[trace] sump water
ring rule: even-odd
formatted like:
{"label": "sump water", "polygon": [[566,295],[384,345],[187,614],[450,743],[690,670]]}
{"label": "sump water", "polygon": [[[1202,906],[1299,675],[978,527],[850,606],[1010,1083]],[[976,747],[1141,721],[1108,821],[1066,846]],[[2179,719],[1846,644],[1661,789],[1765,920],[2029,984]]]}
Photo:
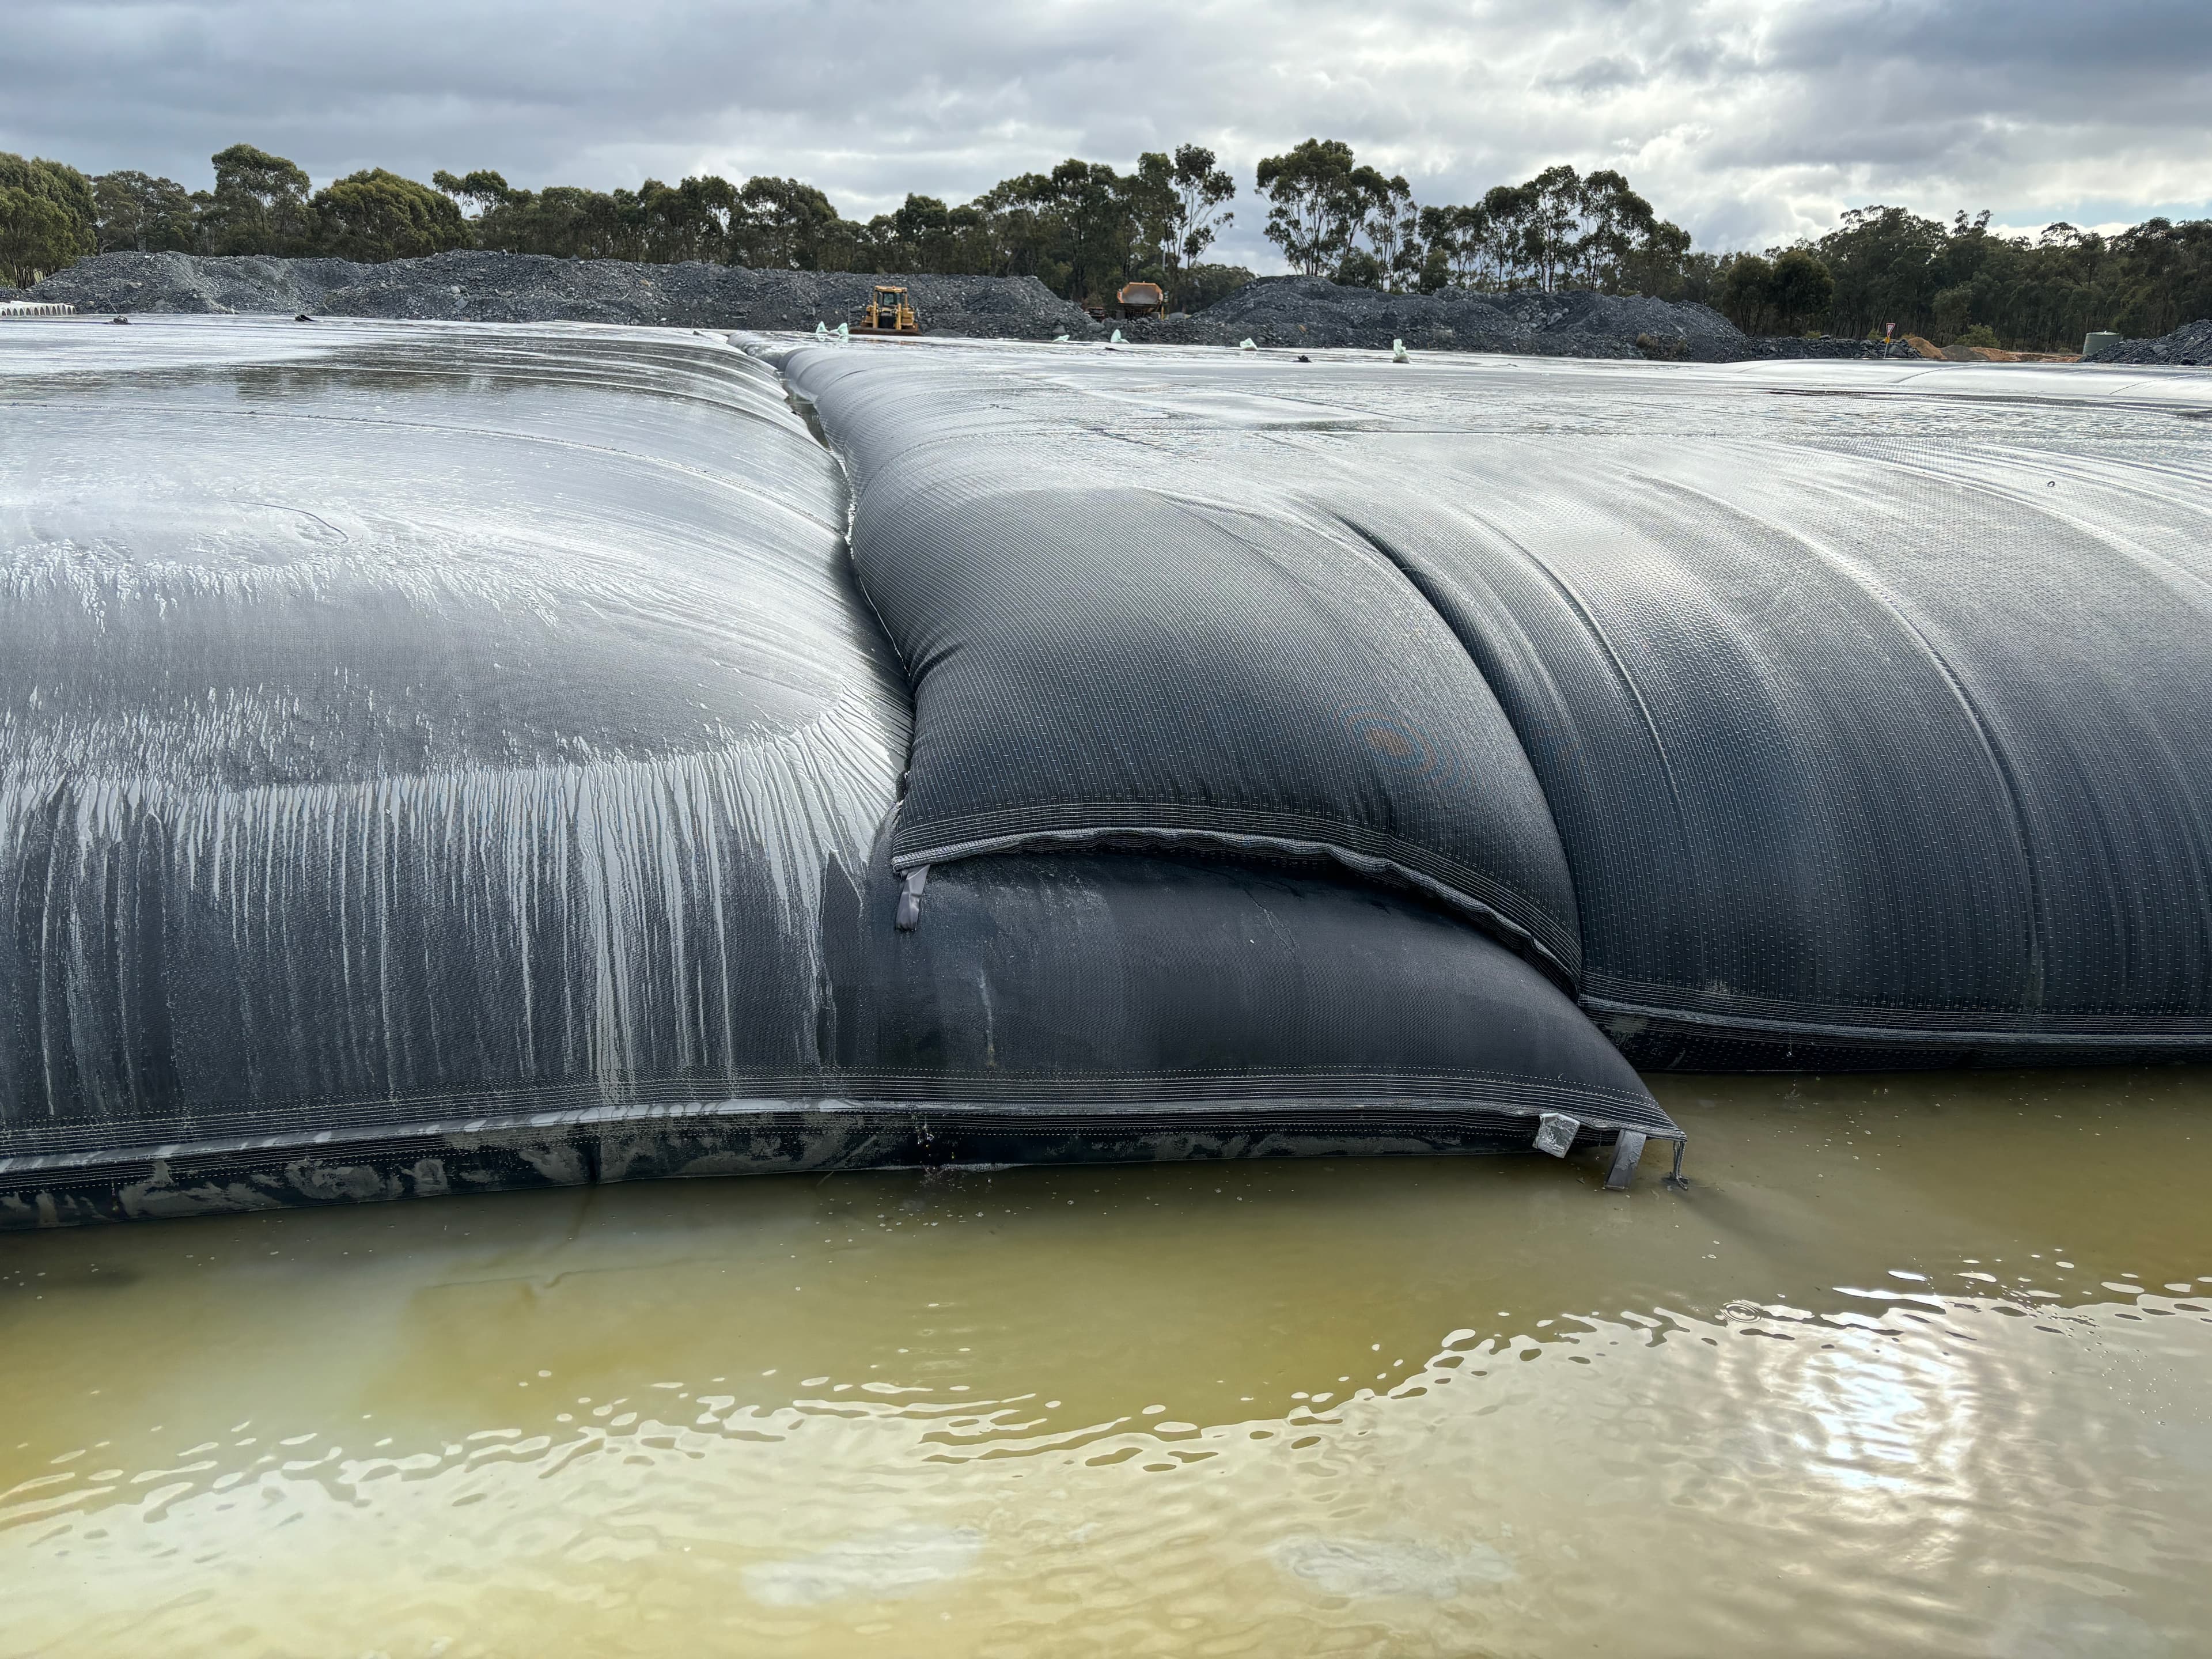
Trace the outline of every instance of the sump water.
{"label": "sump water", "polygon": [[2212,1600],[2201,1565],[2212,1534],[2212,1073],[2162,1072],[1658,1081],[1661,1099],[1692,1134],[1692,1188],[1600,1194],[1601,1169],[1528,1158],[1196,1165],[661,1183],[11,1237],[0,1241],[0,1654],[2158,1654],[2199,1651]]}

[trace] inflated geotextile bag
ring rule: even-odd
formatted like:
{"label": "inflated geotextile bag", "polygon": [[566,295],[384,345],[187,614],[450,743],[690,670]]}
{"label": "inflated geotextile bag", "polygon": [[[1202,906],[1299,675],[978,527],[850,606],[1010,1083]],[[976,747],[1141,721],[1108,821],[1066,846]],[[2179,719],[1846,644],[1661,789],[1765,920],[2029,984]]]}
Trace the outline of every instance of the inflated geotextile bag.
{"label": "inflated geotextile bag", "polygon": [[1489,686],[1435,610],[1389,559],[1340,523],[1163,459],[1127,462],[1083,433],[1034,428],[989,398],[961,402],[962,376],[824,348],[797,354],[786,369],[849,464],[854,480],[854,550],[863,586],[902,656],[916,698],[916,738],[892,852],[902,872],[1011,848],[1195,845],[1336,865],[1420,890],[1466,915],[1571,988],[1579,971],[1578,927],[1566,863],[1540,787]]}
{"label": "inflated geotextile bag", "polygon": [[2212,463],[2201,383],[2126,374],[1839,365],[1588,365],[1034,348],[990,353],[802,349],[785,367],[854,472],[855,562],[917,688],[915,757],[894,846],[920,926],[943,863],[990,847],[1203,842],[1262,857],[1311,855],[1428,894],[1553,973],[1641,1065],[1721,1069],[2123,1061],[2212,1053]]}
{"label": "inflated geotextile bag", "polygon": [[942,1162],[1247,1155],[1292,1151],[1472,1151],[1679,1136],[1623,1061],[1557,987],[1558,963],[1513,951],[1418,884],[1382,890],[1340,863],[1259,864],[1227,845],[1043,859],[979,854],[939,872],[926,929],[896,926],[904,876],[892,868],[913,714],[902,665],[850,568],[846,479],[768,368],[718,338],[670,331],[141,319],[132,329],[21,323],[0,338],[0,1224],[28,1224],[664,1175]]}

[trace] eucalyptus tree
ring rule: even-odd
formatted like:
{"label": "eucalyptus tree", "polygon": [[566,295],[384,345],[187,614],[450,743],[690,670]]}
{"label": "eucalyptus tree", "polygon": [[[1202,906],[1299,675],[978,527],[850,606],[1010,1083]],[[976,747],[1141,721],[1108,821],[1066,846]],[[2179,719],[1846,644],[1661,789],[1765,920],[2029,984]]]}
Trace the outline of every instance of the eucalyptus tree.
{"label": "eucalyptus tree", "polygon": [[1201,262],[1201,257],[1235,218],[1225,204],[1237,194],[1235,179],[1228,171],[1218,167],[1214,151],[1197,144],[1182,144],[1171,154],[1153,151],[1139,156],[1138,176],[1145,191],[1148,227],[1170,289],[1179,298],[1187,298],[1187,271]]}
{"label": "eucalyptus tree", "polygon": [[1387,178],[1373,167],[1357,167],[1348,182],[1357,201],[1358,231],[1364,235],[1378,280],[1376,285],[1395,290],[1417,286],[1422,256],[1418,211],[1407,181],[1401,174]]}
{"label": "eucalyptus tree", "polygon": [[96,176],[93,181],[98,252],[195,252],[199,242],[192,195],[179,182],[133,170],[120,170]]}
{"label": "eucalyptus tree", "polygon": [[1263,158],[1258,164],[1255,182],[1271,204],[1264,234],[1302,274],[1321,275],[1334,267],[1350,246],[1352,234],[1362,216],[1359,198],[1352,179],[1357,166],[1352,148],[1342,141],[1308,138],[1281,155]]}
{"label": "eucalyptus tree", "polygon": [[300,255],[315,252],[319,228],[307,174],[289,160],[242,143],[230,146],[211,157],[215,177],[214,191],[198,203],[199,236],[208,252],[221,254]]}
{"label": "eucalyptus tree", "polygon": [[0,275],[18,286],[27,286],[95,251],[95,198],[90,179],[73,166],[0,151]]}
{"label": "eucalyptus tree", "polygon": [[0,185],[0,277],[17,287],[29,287],[50,273],[72,264],[90,249],[89,238],[82,222],[52,199],[12,185]]}
{"label": "eucalyptus tree", "polygon": [[318,251],[333,257],[370,262],[425,256],[471,246],[474,237],[454,200],[444,193],[383,169],[364,169],[337,180],[315,193],[311,202],[318,228]]}
{"label": "eucalyptus tree", "polygon": [[851,241],[851,229],[821,190],[794,179],[756,175],[739,190],[731,240],[731,261],[757,269],[817,270],[836,268],[839,253]]}

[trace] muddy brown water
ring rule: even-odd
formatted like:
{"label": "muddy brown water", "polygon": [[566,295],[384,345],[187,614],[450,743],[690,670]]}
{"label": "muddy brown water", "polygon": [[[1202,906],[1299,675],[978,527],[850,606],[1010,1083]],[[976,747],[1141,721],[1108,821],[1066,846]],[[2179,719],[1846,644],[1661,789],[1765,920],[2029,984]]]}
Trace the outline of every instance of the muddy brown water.
{"label": "muddy brown water", "polygon": [[754,1179],[499,1196],[0,1238],[0,1654],[447,1655],[2196,1654],[2212,1619],[2212,1071],[1856,1079],[1658,1079],[1659,1097],[1692,1133],[1691,1188],[1602,1195],[1595,1158],[1372,1161]]}

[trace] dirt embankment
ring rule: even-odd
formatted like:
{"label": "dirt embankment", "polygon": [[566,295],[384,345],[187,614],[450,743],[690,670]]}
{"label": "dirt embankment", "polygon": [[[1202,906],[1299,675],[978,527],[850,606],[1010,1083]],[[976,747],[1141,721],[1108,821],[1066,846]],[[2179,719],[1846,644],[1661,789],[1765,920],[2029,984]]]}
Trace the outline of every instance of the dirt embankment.
{"label": "dirt embankment", "polygon": [[[85,313],[257,313],[516,322],[561,320],[763,330],[803,330],[856,319],[877,277],[861,274],[764,271],[699,263],[654,266],[472,251],[371,265],[339,260],[117,253],[87,260],[41,283],[34,297],[69,302]],[[1196,315],[1098,324],[1030,277],[901,276],[929,333],[1018,339],[1103,338],[1116,326],[1132,341],[1234,346],[1249,337],[1262,347],[1388,349],[1400,338],[1412,349],[1708,362],[1784,357],[1859,357],[1905,354],[1856,340],[1748,337],[1710,307],[1640,297],[1572,293],[1390,295],[1305,276],[1261,278]]]}
{"label": "dirt embankment", "polygon": [[1886,355],[1893,357],[1917,357],[1924,360],[1966,362],[2014,362],[2071,363],[2080,361],[2078,354],[2012,349],[1957,343],[1941,347],[1922,336],[1908,333],[1892,343]]}

